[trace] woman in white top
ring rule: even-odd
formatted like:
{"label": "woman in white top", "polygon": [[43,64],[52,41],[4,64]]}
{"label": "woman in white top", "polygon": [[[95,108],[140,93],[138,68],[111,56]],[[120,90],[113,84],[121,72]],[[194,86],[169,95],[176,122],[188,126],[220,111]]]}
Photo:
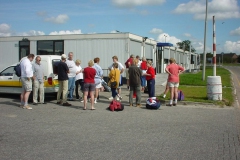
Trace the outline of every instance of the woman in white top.
{"label": "woman in white top", "polygon": [[75,91],[76,99],[82,99],[81,95],[80,97],[78,92],[78,88],[79,84],[81,86],[80,90],[82,90],[83,84],[83,75],[82,71],[83,71],[82,67],[80,66],[81,62],[78,58],[75,62],[76,66],[76,70],[75,85]]}

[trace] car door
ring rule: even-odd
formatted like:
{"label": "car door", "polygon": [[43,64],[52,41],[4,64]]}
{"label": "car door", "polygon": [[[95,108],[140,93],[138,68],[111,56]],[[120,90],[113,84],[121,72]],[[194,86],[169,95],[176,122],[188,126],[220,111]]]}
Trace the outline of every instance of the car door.
{"label": "car door", "polygon": [[14,66],[10,66],[8,67],[2,71],[0,73],[0,93],[21,93],[21,82],[19,81],[19,77],[18,77],[15,75]]}

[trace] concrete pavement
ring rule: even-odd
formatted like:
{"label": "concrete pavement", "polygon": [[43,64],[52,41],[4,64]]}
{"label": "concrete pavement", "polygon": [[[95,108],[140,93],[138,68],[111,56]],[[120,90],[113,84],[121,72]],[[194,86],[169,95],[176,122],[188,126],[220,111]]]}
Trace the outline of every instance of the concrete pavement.
{"label": "concrete pavement", "polygon": [[[107,92],[102,92],[98,104],[95,104],[96,110],[82,110],[83,104],[78,101],[72,101],[73,107],[64,107],[56,104],[56,99],[49,99],[48,105],[43,105],[33,106],[33,110],[26,110],[18,107],[18,98],[6,96],[1,96],[0,101],[0,160],[16,159],[23,160],[40,160],[44,159],[49,160],[82,159],[100,160],[131,159],[142,160],[146,159],[173,160],[190,160],[195,159],[202,160],[209,159],[213,160],[218,159],[236,160],[240,159],[240,110],[237,108],[217,108],[213,106],[200,104],[196,105],[179,105],[176,107],[168,107],[163,104],[159,110],[148,110],[144,107],[140,108],[125,106],[124,111],[118,112],[111,112],[106,109],[110,103],[107,98],[111,95]],[[165,87],[161,85],[161,78],[166,80],[166,77],[162,76],[157,78],[156,82],[157,92],[161,93]],[[123,87],[123,95],[127,95],[128,91]],[[124,97],[123,103],[128,103],[127,98]],[[147,98],[147,93],[142,96]],[[141,100],[144,104],[145,99]]]}

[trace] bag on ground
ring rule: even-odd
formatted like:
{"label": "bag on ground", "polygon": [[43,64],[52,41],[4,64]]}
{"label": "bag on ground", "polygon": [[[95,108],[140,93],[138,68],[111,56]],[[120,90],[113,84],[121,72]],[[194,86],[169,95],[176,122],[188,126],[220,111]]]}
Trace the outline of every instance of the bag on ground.
{"label": "bag on ground", "polygon": [[[183,101],[184,99],[184,95],[182,91],[180,90],[178,90],[178,101]],[[175,99],[175,98],[174,97],[174,99]]]}
{"label": "bag on ground", "polygon": [[19,77],[21,77],[21,68],[20,64],[17,64],[14,68],[15,74]]}
{"label": "bag on ground", "polygon": [[109,108],[109,110],[112,111],[120,111],[124,110],[124,105],[119,102],[119,101],[114,100],[110,103]]}
{"label": "bag on ground", "polygon": [[104,86],[104,90],[108,92],[111,92],[111,89],[106,82],[102,79],[102,83],[101,81],[103,88]]}
{"label": "bag on ground", "polygon": [[155,109],[156,110],[160,108],[160,101],[156,99],[158,98],[155,97],[150,97],[152,98],[148,98],[146,101],[146,108],[149,109]]}

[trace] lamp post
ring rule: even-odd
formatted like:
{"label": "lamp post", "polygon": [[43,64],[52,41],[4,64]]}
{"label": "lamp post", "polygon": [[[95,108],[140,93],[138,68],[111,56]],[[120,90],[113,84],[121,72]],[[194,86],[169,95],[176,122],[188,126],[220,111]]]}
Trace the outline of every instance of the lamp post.
{"label": "lamp post", "polygon": [[223,65],[223,58],[224,52],[220,53],[222,54],[222,67]]}
{"label": "lamp post", "polygon": [[167,35],[164,35],[165,39],[165,43],[166,43],[166,39]]}

